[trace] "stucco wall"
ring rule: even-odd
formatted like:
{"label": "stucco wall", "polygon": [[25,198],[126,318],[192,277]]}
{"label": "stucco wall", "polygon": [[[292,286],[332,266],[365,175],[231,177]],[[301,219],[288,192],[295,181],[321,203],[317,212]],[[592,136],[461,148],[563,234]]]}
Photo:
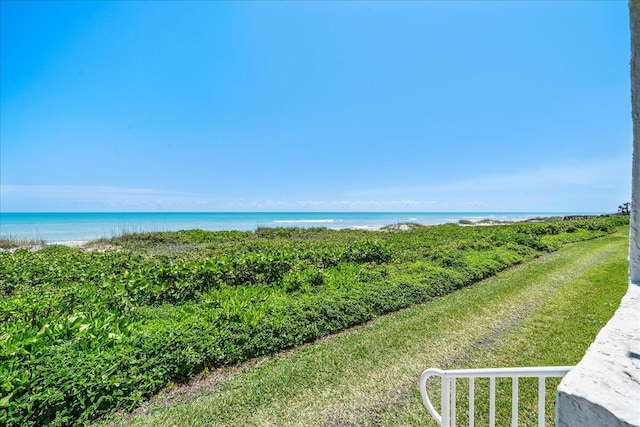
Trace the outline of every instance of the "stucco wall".
{"label": "stucco wall", "polygon": [[631,222],[629,264],[630,270],[630,282],[640,285],[640,216],[638,210],[640,206],[640,0],[631,0],[629,3],[629,9],[631,36],[631,87],[633,131],[633,157]]}
{"label": "stucco wall", "polygon": [[565,376],[558,389],[556,405],[556,423],[558,427],[640,426],[640,221],[639,209],[640,199],[640,0],[630,0],[629,9],[631,36],[631,73],[633,136],[632,202],[630,236],[629,265],[629,289],[614,316],[600,332],[580,363]]}

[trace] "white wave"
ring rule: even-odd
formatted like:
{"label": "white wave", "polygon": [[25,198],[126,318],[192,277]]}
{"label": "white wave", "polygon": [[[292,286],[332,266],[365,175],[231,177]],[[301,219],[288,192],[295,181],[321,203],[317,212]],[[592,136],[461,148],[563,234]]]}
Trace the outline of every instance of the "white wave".
{"label": "white wave", "polygon": [[333,219],[321,219],[315,220],[307,219],[303,219],[301,220],[275,220],[272,222],[277,223],[332,223],[336,221]]}

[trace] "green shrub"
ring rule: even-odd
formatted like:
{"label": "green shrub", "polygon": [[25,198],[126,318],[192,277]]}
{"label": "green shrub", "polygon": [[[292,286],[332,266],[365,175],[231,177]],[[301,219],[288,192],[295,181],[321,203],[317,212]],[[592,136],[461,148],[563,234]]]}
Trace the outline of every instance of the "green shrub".
{"label": "green shrub", "polygon": [[461,228],[454,224],[393,233],[375,233],[358,230],[290,229],[260,229],[256,233],[191,230],[182,232],[131,234],[111,241],[127,248],[99,253],[53,245],[38,251],[0,252],[0,426],[78,425],[119,409],[130,409],[168,384],[187,380],[203,370],[290,348],[390,312],[450,293],[506,268],[575,241],[594,238],[614,231],[627,217],[604,217],[584,220]]}
{"label": "green shrub", "polygon": [[365,263],[375,263],[382,264],[390,261],[392,257],[390,249],[378,241],[366,241],[357,241],[349,244],[344,250],[341,255],[341,259],[346,262]]}

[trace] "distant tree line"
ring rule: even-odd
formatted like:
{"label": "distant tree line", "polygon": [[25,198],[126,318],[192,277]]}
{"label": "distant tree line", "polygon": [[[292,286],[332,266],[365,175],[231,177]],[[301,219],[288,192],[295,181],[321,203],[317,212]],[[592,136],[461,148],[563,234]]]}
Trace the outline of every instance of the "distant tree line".
{"label": "distant tree line", "polygon": [[631,202],[627,202],[620,205],[618,207],[618,213],[624,215],[630,215]]}

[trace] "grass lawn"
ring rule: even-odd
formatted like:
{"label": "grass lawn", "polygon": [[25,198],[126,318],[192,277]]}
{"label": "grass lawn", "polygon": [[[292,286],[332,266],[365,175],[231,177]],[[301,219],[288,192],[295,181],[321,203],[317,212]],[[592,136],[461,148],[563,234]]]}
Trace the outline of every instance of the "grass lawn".
{"label": "grass lawn", "polygon": [[[628,227],[621,227],[617,233],[593,240],[571,244],[555,252],[433,301],[381,317],[367,324],[275,356],[256,359],[241,365],[211,372],[188,386],[177,386],[162,393],[132,414],[122,414],[103,422],[115,425],[200,426],[268,426],[435,425],[421,402],[417,384],[421,372],[428,367],[451,368],[562,365],[574,365],[579,361],[595,336],[613,314],[627,288]],[[521,425],[533,425],[536,419],[528,417],[527,412],[535,416],[536,398],[525,390],[527,382],[521,384]],[[552,425],[555,382],[549,380],[549,425]],[[511,396],[508,386],[500,385],[500,392]],[[438,389],[432,388],[433,401],[439,402]],[[509,417],[503,410],[499,407],[499,417]],[[478,425],[483,425],[480,412],[476,417]],[[477,402],[482,396],[482,388],[479,384]],[[467,415],[461,410],[461,422]],[[505,425],[499,418],[497,425]]]}

